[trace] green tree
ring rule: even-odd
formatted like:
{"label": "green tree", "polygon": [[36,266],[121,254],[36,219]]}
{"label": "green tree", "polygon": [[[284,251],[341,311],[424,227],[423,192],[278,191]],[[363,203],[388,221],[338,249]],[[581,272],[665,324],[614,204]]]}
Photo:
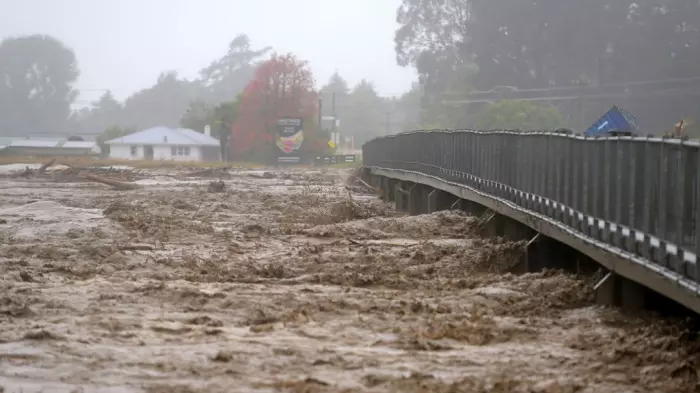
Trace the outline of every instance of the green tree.
{"label": "green tree", "polygon": [[74,52],[56,39],[45,35],[33,35],[20,37],[7,38],[0,43],[0,134],[36,132],[56,132],[67,131],[70,107],[77,95],[72,86],[79,76],[77,62]]}
{"label": "green tree", "polygon": [[386,101],[379,97],[373,84],[366,80],[361,80],[352,90],[347,99],[345,116],[341,121],[341,134],[348,136],[354,136],[356,146],[360,146],[365,142],[386,133],[386,115],[389,109]]}
{"label": "green tree", "polygon": [[179,78],[177,72],[171,71],[162,73],[154,86],[135,93],[125,101],[122,118],[119,124],[126,125],[135,125],[142,129],[157,126],[165,126],[174,127],[178,125],[183,115],[187,110],[191,102],[201,97],[203,93],[198,83]]}
{"label": "green tree", "polygon": [[111,91],[107,91],[96,101],[92,103],[92,108],[84,108],[72,114],[70,121],[73,123],[73,128],[80,133],[93,134],[110,126],[121,124],[123,117],[123,105],[115,99]]}
{"label": "green tree", "polygon": [[223,102],[216,106],[211,106],[202,100],[193,101],[183,116],[180,122],[181,126],[201,132],[203,132],[207,124],[211,127],[212,136],[219,139],[222,157],[227,159],[228,145],[231,137],[232,129],[237,117],[239,98],[235,101],[231,101]]}
{"label": "green tree", "polygon": [[202,133],[206,126],[209,125],[213,127],[212,120],[214,110],[213,106],[209,105],[203,99],[197,99],[199,100],[192,101],[185,112],[180,121],[180,125],[185,128],[191,129]]}
{"label": "green tree", "polygon": [[[319,92],[319,97],[322,101],[322,116],[332,116],[334,115],[340,120],[342,128],[345,121],[348,109],[348,99],[350,90],[347,81],[336,71],[329,79],[328,83],[321,88]],[[323,121],[321,128],[324,130],[330,130],[332,127],[332,121]],[[335,94],[335,114],[333,107],[333,98]]]}
{"label": "green tree", "polygon": [[403,120],[401,128],[402,131],[410,131],[420,129],[422,124],[422,110],[421,89],[419,83],[413,83],[411,90],[403,94],[396,102],[396,109]]}
{"label": "green tree", "polygon": [[109,156],[109,145],[106,144],[107,141],[128,135],[135,132],[135,130],[130,128],[125,128],[118,126],[110,126],[101,133],[96,139],[97,142],[101,150],[103,156]]}
{"label": "green tree", "polygon": [[478,129],[483,130],[512,130],[535,131],[555,130],[565,126],[565,121],[554,107],[540,105],[525,101],[504,100],[504,101],[489,105],[476,119],[475,124]]}
{"label": "green tree", "polygon": [[217,103],[231,100],[239,94],[253,77],[256,63],[271,51],[271,47],[267,47],[260,49],[253,49],[248,36],[243,34],[234,38],[230,43],[227,51],[221,58],[214,60],[211,64],[200,71],[201,78],[200,82],[205,88],[207,92],[207,101]]}
{"label": "green tree", "polygon": [[191,103],[180,121],[180,126],[188,128],[202,133],[208,124],[212,130],[212,136],[217,137],[221,134],[222,130],[229,133],[236,119],[238,100],[223,102],[218,105],[214,106],[208,104],[202,100],[196,100]]}
{"label": "green tree", "polygon": [[479,90],[488,90],[498,86],[515,86],[521,88],[531,88],[569,85],[581,79],[599,83],[611,83],[697,76],[697,65],[700,60],[700,30],[696,22],[700,17],[700,3],[686,0],[595,0],[585,1],[569,0],[553,1],[531,0],[403,0],[397,12],[398,27],[395,37],[398,63],[405,66],[415,66],[427,86],[442,73],[454,66],[475,61],[481,70],[475,82]]}

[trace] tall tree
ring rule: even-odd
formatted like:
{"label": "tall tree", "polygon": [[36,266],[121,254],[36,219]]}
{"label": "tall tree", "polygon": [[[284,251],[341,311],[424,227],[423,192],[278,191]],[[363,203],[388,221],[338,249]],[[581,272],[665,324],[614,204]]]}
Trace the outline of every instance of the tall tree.
{"label": "tall tree", "polygon": [[248,36],[243,34],[236,37],[232,40],[225,55],[220,58],[215,60],[208,66],[200,71],[201,79],[201,83],[206,87],[208,94],[208,101],[215,104],[220,102],[233,100],[243,89],[253,76],[255,65],[254,63],[269,53],[271,49],[269,46],[261,49],[253,49]]}
{"label": "tall tree", "polygon": [[[348,112],[348,99],[350,90],[347,81],[336,71],[329,79],[328,83],[321,88],[319,94],[322,101],[322,116],[334,116],[341,121],[341,128],[344,123]],[[332,121],[322,121],[322,128],[327,129],[333,129]]]}
{"label": "tall tree", "polygon": [[194,100],[190,105],[180,121],[181,126],[197,131],[202,132],[208,124],[211,128],[211,135],[219,140],[221,148],[221,155],[225,160],[228,156],[228,148],[231,136],[231,130],[237,117],[238,100],[223,102],[216,106],[212,106],[201,100]]}
{"label": "tall tree", "polygon": [[211,127],[215,126],[212,124],[214,107],[208,104],[203,99],[196,99],[190,103],[187,109],[180,120],[180,125],[185,128],[191,129],[202,133],[207,125]]}
{"label": "tall tree", "polygon": [[356,146],[359,146],[365,142],[377,136],[387,134],[386,123],[388,109],[387,102],[379,97],[373,84],[366,80],[361,80],[353,89],[348,98],[346,116],[343,120],[342,127],[342,134],[350,136],[354,136]]}
{"label": "tall tree", "polygon": [[325,99],[326,96],[330,97],[334,93],[341,96],[346,96],[350,90],[347,82],[336,70],[331,76],[328,83],[321,88],[321,93]]}
{"label": "tall tree", "polygon": [[79,75],[77,61],[74,52],[56,39],[45,35],[32,35],[23,37],[7,38],[0,43],[0,134],[8,135],[10,134],[39,132],[43,133],[66,131],[68,119],[70,115],[70,106],[78,94],[72,87]]}
{"label": "tall tree", "polygon": [[121,125],[123,114],[123,105],[115,99],[111,91],[107,91],[96,101],[92,103],[92,108],[82,108],[79,112],[73,113],[70,119],[74,129],[79,133],[88,134],[94,134],[106,129],[111,126],[117,125]]}
{"label": "tall tree", "polygon": [[480,113],[476,120],[476,128],[483,130],[511,130],[534,131],[549,131],[558,129],[565,126],[565,122],[555,107],[540,105],[525,101],[505,100],[497,103],[491,104]]}
{"label": "tall tree", "polygon": [[422,122],[421,91],[419,83],[412,83],[412,88],[398,99],[396,103],[396,109],[402,121],[401,126],[401,131],[407,131],[416,130],[422,128]]}
{"label": "tall tree", "polygon": [[319,144],[318,133],[314,123],[317,111],[317,95],[314,89],[314,80],[307,63],[299,60],[292,54],[275,55],[256,69],[254,78],[245,88],[238,106],[238,115],[234,124],[231,142],[231,147],[234,158],[248,156],[252,153],[259,154],[259,158],[269,158],[276,148],[274,141],[277,119],[287,116],[303,118],[304,124],[304,141],[301,148],[308,149],[318,148]]}
{"label": "tall tree", "polygon": [[201,89],[197,83],[179,78],[175,71],[161,73],[155,85],[135,93],[125,101],[122,120],[122,124],[127,124],[142,129],[160,125],[174,127],[178,125],[182,116],[186,111],[191,102],[202,95]]}
{"label": "tall tree", "polygon": [[497,86],[508,85],[524,88],[568,85],[581,80],[591,83],[614,83],[697,75],[697,67],[693,67],[700,59],[700,3],[684,0],[593,0],[589,1],[555,0],[404,0],[397,12],[397,18],[401,26],[396,33],[397,61],[403,65],[416,65],[421,76],[429,77],[439,73],[441,66],[475,61],[480,70],[476,83],[480,89],[490,89]]}
{"label": "tall tree", "polygon": [[131,128],[125,128],[118,126],[110,126],[105,129],[96,139],[96,140],[100,147],[102,156],[109,156],[110,149],[110,145],[106,144],[107,141],[128,135],[132,133],[136,132],[136,130]]}

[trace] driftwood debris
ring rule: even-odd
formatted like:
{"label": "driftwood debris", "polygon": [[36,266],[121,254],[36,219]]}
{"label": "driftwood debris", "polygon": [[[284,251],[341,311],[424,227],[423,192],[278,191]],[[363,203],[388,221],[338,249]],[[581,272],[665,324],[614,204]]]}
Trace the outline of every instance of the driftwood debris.
{"label": "driftwood debris", "polygon": [[120,252],[121,251],[153,251],[154,247],[150,245],[146,244],[131,244],[127,245],[124,245],[119,247]]}
{"label": "driftwood debris", "polygon": [[37,174],[41,174],[45,173],[46,169],[55,164],[56,160],[55,158],[46,163],[42,164],[42,166],[38,169]]}
{"label": "driftwood debris", "polygon": [[88,180],[99,183],[111,186],[119,190],[130,190],[139,189],[140,187],[139,185],[131,183],[123,182],[105,178],[90,174],[85,174],[84,177]]}
{"label": "driftwood debris", "polygon": [[189,173],[184,176],[188,177],[215,177],[219,176],[228,175],[228,171],[233,167],[231,166],[225,166],[227,167],[210,168],[203,170],[198,171]]}

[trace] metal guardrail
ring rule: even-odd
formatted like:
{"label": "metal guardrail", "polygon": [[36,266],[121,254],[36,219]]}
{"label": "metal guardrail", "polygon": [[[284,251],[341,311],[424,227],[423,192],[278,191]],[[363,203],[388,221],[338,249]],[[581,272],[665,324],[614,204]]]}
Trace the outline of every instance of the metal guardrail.
{"label": "metal guardrail", "polygon": [[453,131],[418,131],[377,138],[363,145],[364,166],[422,173],[449,182],[463,185],[508,201],[528,210],[557,221],[586,236],[652,262],[665,270],[669,270],[694,283],[700,283],[700,270],[695,262],[700,251],[700,172],[700,143],[694,140],[636,137],[618,137],[596,138],[548,132],[484,131],[457,130]]}

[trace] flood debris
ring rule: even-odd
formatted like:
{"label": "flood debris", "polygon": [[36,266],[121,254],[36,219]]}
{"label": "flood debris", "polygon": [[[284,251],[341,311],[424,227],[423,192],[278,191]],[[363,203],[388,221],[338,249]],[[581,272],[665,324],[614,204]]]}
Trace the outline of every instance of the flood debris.
{"label": "flood debris", "polygon": [[84,177],[88,180],[99,183],[103,184],[108,185],[118,190],[134,190],[140,188],[139,184],[128,183],[102,177],[90,174],[85,174]]}
{"label": "flood debris", "polygon": [[191,178],[193,177],[202,178],[215,177],[219,178],[226,177],[230,177],[231,175],[229,171],[232,169],[232,166],[227,166],[225,167],[219,167],[209,168],[192,172],[185,174],[185,177]]}
{"label": "flood debris", "polygon": [[[211,170],[192,177],[192,169],[133,171],[61,168],[57,162],[40,175],[0,178],[0,204],[0,262],[3,272],[0,282],[0,381],[7,391],[33,391],[32,381],[41,381],[60,391],[72,391],[77,380],[85,391],[101,390],[108,379],[111,388],[132,391],[230,392],[232,383],[242,391],[374,392],[539,392],[695,392],[700,356],[697,334],[682,322],[651,315],[632,316],[594,304],[591,281],[555,270],[518,276],[507,272],[522,243],[480,237],[479,219],[454,210],[409,217],[371,194],[369,187],[342,170],[228,171],[226,176]],[[73,180],[60,183],[56,173],[83,173],[127,183],[131,177],[148,178],[130,192],[115,192],[113,187],[92,187]],[[211,184],[224,184],[223,191],[208,192]]]}
{"label": "flood debris", "polygon": [[226,187],[225,183],[221,180],[216,180],[218,181],[211,181],[208,185],[207,191],[210,193],[220,193],[225,192],[226,188]]}
{"label": "flood debris", "polygon": [[[76,182],[93,181],[85,178],[86,174],[106,179],[124,182],[131,182],[143,179],[149,176],[140,171],[132,168],[102,167],[96,166],[80,167],[60,162],[55,158],[37,167],[34,165],[30,166],[26,165],[20,170],[10,170],[6,172],[0,172],[0,178],[6,177],[13,178],[26,178],[39,179],[58,182]],[[14,165],[5,165],[5,167],[11,167]]]}

